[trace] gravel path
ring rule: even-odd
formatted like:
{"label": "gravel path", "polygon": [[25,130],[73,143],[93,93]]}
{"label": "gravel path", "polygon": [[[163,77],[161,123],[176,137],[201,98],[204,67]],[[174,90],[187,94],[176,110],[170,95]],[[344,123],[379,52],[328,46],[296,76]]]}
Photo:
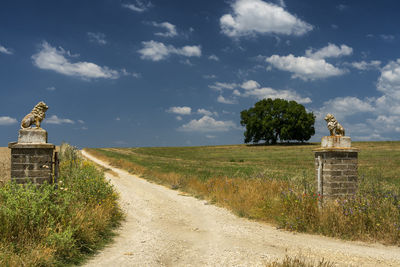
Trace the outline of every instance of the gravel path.
{"label": "gravel path", "polygon": [[127,172],[110,166],[83,151],[84,156],[97,163],[118,173],[118,178],[106,172],[106,176],[120,194],[120,201],[122,208],[126,214],[126,220],[118,231],[118,235],[112,243],[88,262],[85,266],[240,266],[262,266],[268,261],[285,257],[284,255],[305,257],[316,261],[323,258],[340,266],[400,266],[400,248],[359,242],[348,242],[320,236],[287,232],[279,230],[264,223],[260,223],[237,217],[225,209],[210,205],[206,201],[197,199],[159,185],[151,183]]}

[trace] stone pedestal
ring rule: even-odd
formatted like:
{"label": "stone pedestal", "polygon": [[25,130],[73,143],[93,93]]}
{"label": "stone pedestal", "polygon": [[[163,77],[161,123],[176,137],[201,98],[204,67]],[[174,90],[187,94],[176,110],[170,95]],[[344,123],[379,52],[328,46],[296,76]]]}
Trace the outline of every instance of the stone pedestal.
{"label": "stone pedestal", "polygon": [[323,136],[321,142],[321,148],[350,148],[351,146],[351,138],[347,136]]}
{"label": "stone pedestal", "polygon": [[37,184],[41,184],[45,182],[52,183],[53,181],[53,157],[55,146],[52,144],[47,143],[47,132],[42,129],[21,129],[19,132],[18,142],[9,143],[9,147],[11,150],[11,180],[21,184],[31,182]]}
{"label": "stone pedestal", "polygon": [[318,192],[322,197],[322,199],[333,199],[341,197],[352,196],[357,192],[358,186],[358,148],[351,148],[351,141],[350,137],[334,136],[327,136],[322,138],[321,148],[314,150],[315,156],[315,165],[316,177],[318,188]]}
{"label": "stone pedestal", "polygon": [[18,143],[30,143],[28,144],[35,143],[41,143],[39,144],[47,143],[47,131],[43,130],[45,129],[27,128],[29,129],[21,129],[19,130]]}

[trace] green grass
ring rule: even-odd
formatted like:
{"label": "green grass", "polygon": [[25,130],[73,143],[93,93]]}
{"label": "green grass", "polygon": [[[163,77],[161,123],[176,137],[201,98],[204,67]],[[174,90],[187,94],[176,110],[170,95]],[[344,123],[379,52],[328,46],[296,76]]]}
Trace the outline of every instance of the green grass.
{"label": "green grass", "polygon": [[[184,176],[194,176],[205,180],[209,178],[219,177],[242,178],[246,179],[255,177],[282,180],[296,180],[305,178],[310,182],[314,182],[314,155],[312,150],[319,147],[319,143],[309,145],[301,145],[253,146],[240,145],[224,146],[186,147],[160,147],[138,148],[96,149],[105,155],[115,159],[124,159],[149,169],[165,173],[174,172]],[[400,142],[354,142],[352,146],[360,148],[359,159],[359,171],[360,177],[373,176],[394,185],[400,185]]]}
{"label": "green grass", "polygon": [[315,189],[314,150],[320,144],[300,145],[253,146],[240,145],[205,147],[115,148],[91,149],[87,151],[107,160],[112,164],[151,180],[187,192],[221,206],[227,207],[240,216],[266,221],[288,230],[315,233],[347,239],[371,241],[376,241],[387,244],[400,244],[400,179],[398,170],[400,166],[400,142],[354,142],[352,146],[360,148],[359,159],[359,190],[356,196],[326,204],[324,209],[318,209],[318,197]]}
{"label": "green grass", "polygon": [[39,187],[31,184],[21,185],[9,182],[0,187],[0,266],[59,266],[76,264],[82,261],[88,254],[92,254],[110,240],[113,228],[117,226],[122,218],[122,214],[117,203],[118,196],[113,190],[112,186],[105,180],[103,173],[96,168],[93,164],[85,161],[78,157],[76,150],[67,146],[66,153],[61,154],[63,159],[60,165],[60,176],[58,188],[53,185],[46,184]]}

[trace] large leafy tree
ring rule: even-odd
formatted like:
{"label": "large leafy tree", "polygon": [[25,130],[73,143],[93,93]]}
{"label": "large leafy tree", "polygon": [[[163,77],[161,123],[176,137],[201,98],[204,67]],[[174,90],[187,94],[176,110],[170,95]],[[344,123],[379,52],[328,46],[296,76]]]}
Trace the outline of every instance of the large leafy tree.
{"label": "large leafy tree", "polygon": [[257,143],[262,140],[263,140],[267,143],[275,144],[278,140],[283,141],[295,140],[303,142],[309,140],[315,133],[314,122],[315,124],[315,115],[311,112],[308,114],[304,106],[294,101],[289,101],[282,99],[273,99],[268,98],[255,103],[254,107],[241,111],[241,125],[246,127],[244,134],[246,143],[252,142]]}

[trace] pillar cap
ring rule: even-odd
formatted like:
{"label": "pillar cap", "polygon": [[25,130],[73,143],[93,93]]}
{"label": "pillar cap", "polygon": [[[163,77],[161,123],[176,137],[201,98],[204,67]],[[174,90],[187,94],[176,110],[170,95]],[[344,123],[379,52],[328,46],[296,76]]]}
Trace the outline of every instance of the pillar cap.
{"label": "pillar cap", "polygon": [[32,149],[37,148],[54,149],[55,147],[55,145],[54,144],[46,143],[40,143],[36,144],[32,143],[24,143],[10,142],[8,145],[8,146],[10,149],[17,148],[21,148],[26,149],[24,148]]}
{"label": "pillar cap", "polygon": [[354,147],[348,148],[340,148],[336,147],[332,148],[324,148],[320,147],[322,148],[313,149],[313,152],[358,152],[361,150],[359,149]]}

